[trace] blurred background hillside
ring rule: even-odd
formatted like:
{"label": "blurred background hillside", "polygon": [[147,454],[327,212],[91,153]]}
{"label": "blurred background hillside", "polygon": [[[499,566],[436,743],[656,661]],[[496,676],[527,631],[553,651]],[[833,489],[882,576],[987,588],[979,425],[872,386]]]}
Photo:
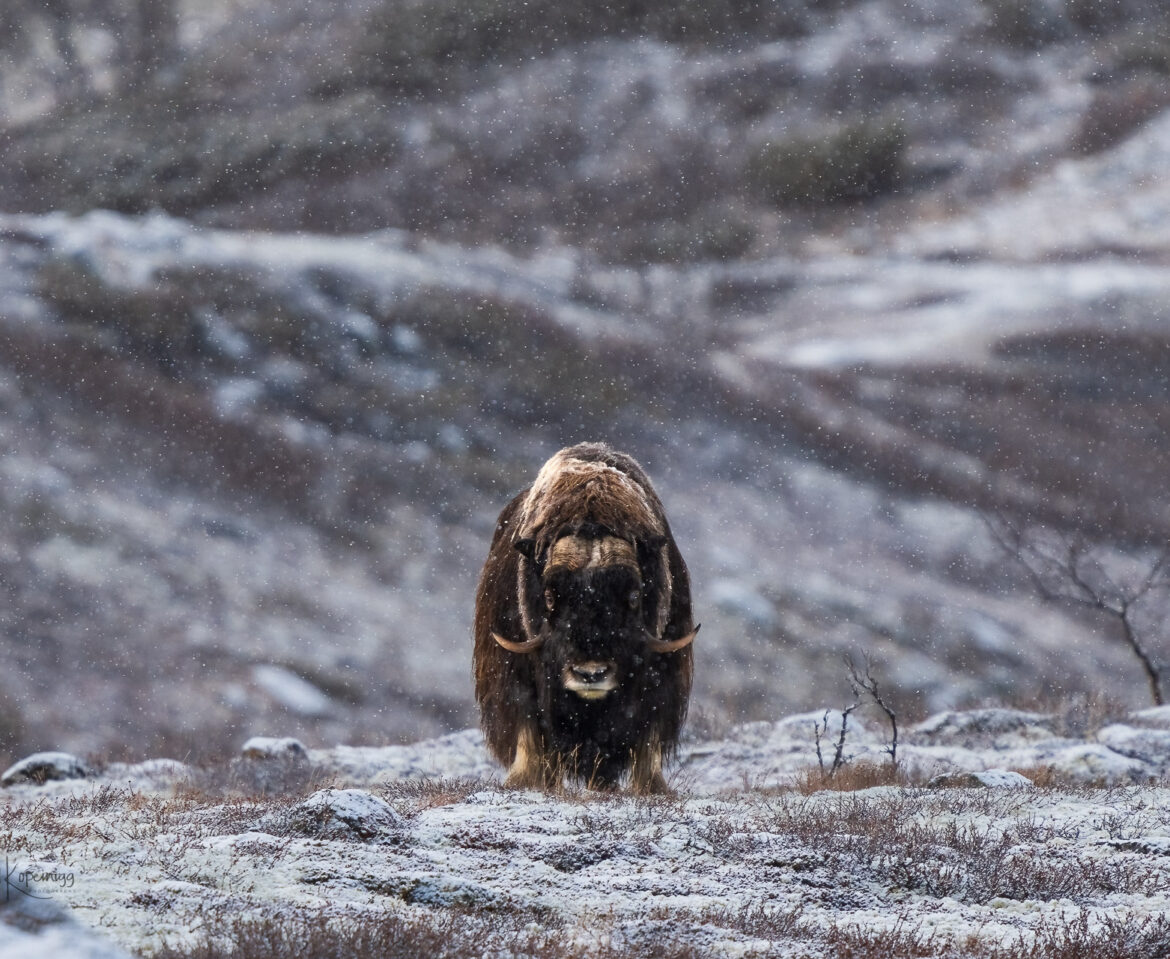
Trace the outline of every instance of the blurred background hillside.
{"label": "blurred background hillside", "polygon": [[[113,758],[221,756],[255,733],[299,735],[310,745],[404,741],[476,723],[469,676],[473,587],[499,509],[559,446],[599,438],[632,452],[655,478],[694,578],[700,635],[694,729],[848,702],[843,653],[866,654],[904,716],[989,702],[1062,708],[1071,715],[1149,703],[1150,688],[1114,617],[1043,598],[992,530],[1041,530],[1087,550],[1087,575],[1108,605],[1155,568],[1169,538],[1170,325],[1170,13],[1159,0],[715,0],[674,4],[456,0],[7,0],[0,14],[0,760],[59,747]],[[1156,664],[1170,663],[1161,589],[1135,604],[1134,621]]]}

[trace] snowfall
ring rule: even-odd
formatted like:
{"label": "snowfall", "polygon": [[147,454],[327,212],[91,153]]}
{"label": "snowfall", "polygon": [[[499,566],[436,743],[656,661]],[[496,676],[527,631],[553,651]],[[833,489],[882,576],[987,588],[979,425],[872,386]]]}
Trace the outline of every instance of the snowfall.
{"label": "snowfall", "polygon": [[[941,500],[895,510],[885,492],[764,450],[774,472],[737,485],[724,480],[731,439],[679,454],[666,499],[681,540],[717,544],[691,556],[713,664],[698,681],[699,707],[754,695],[755,722],[719,728],[697,721],[669,770],[672,796],[508,790],[475,729],[407,745],[308,748],[295,738],[243,738],[233,761],[203,768],[172,758],[101,764],[67,752],[29,754],[0,775],[0,959],[121,958],[225,944],[242,920],[385,917],[482,934],[484,955],[525,955],[524,935],[554,934],[570,955],[675,954],[793,959],[844,955],[1168,957],[1170,949],[1170,706],[1087,718],[998,708],[937,712],[945,706],[992,700],[996,681],[1041,702],[1064,670],[1115,702],[1140,684],[1130,653],[1061,614],[954,583],[946,572],[980,542],[980,522]],[[1009,363],[995,348],[1014,333],[1080,329],[1162,333],[1170,280],[1170,113],[1164,113],[1106,152],[1061,160],[1020,186],[973,194],[953,216],[933,208],[896,232],[860,225],[748,263],[621,268],[551,244],[527,258],[389,230],[354,238],[207,229],[161,213],[134,217],[100,211],[0,216],[1,332],[39,330],[50,344],[66,325],[43,302],[53,270],[102,290],[152,290],[159,277],[217,266],[229,284],[248,277],[356,354],[382,336],[371,316],[423,289],[447,289],[544,310],[580,350],[681,342],[715,383],[766,402],[770,369],[829,371],[864,364]],[[449,689],[465,690],[468,586],[502,500],[475,499],[477,523],[449,532],[405,499],[386,542],[457,542],[438,576],[420,559],[389,586],[284,526],[266,540],[259,522],[213,522],[170,489],[135,495],[81,475],[98,454],[67,448],[42,464],[22,439],[45,421],[16,375],[0,383],[0,401],[29,413],[11,421],[0,504],[65,517],[20,565],[96,605],[136,616],[124,661],[150,661],[153,694],[191,729],[228,728],[214,710],[235,703],[231,729],[324,717],[309,742],[337,742],[332,730],[382,726]],[[859,644],[882,653],[881,666],[924,694],[926,719],[894,733],[873,709],[850,714],[839,768],[831,776],[843,705],[777,718],[821,698],[823,665]],[[64,702],[67,679],[40,688],[13,655],[1,678],[22,696],[26,724],[42,736],[53,712],[118,718],[71,731],[75,752],[144,709],[125,675]],[[349,707],[298,678],[294,647],[271,611],[307,594],[327,613],[297,627],[302,646],[371,678]],[[1047,80],[1016,117],[1037,155],[1062,138],[1091,96],[1089,80]],[[271,384],[312,372],[273,353],[270,368],[209,382],[223,422],[250,416]],[[423,390],[442,370],[409,325],[393,325],[378,374]],[[219,313],[194,309],[200,333],[222,357],[246,357],[247,339]],[[88,622],[51,634],[66,666],[93,654]],[[200,582],[236,628],[222,640],[218,619],[175,605]],[[988,485],[983,463],[957,454],[943,462],[959,491]],[[718,289],[750,293],[764,302],[730,321],[718,305]],[[844,413],[810,390],[799,395],[830,428]],[[405,694],[384,700],[377,670],[392,661]],[[898,785],[865,785],[864,769],[889,769],[897,758]],[[172,666],[192,650],[202,664],[197,686]],[[289,416],[284,426],[300,442],[328,435]],[[204,653],[258,635],[246,658]],[[813,691],[795,707],[775,708],[777,689]],[[324,301],[320,279],[336,276],[348,300]],[[439,443],[467,445],[456,421]],[[240,534],[193,536],[197,524]],[[398,463],[430,454],[408,443]],[[30,588],[30,609],[53,608]],[[925,609],[939,629],[914,626]],[[781,58],[783,42],[758,55]]]}
{"label": "snowfall", "polygon": [[[1056,715],[1001,709],[941,713],[902,731],[896,751],[904,785],[809,789],[833,761],[842,715],[834,710],[736,726],[717,739],[686,742],[671,769],[672,796],[644,798],[572,788],[555,794],[506,790],[475,729],[408,746],[307,749],[294,738],[253,738],[218,776],[168,759],[94,769],[67,753],[28,756],[4,773],[0,802],[0,846],[6,856],[4,901],[0,905],[0,957],[112,957],[193,946],[215,932],[209,917],[400,915],[424,922],[447,913],[474,927],[478,916],[515,911],[529,930],[550,927],[579,954],[644,945],[648,935],[713,956],[829,956],[844,935],[869,944],[917,942],[915,955],[974,955],[1033,946],[1041,956],[1070,941],[1108,943],[1122,955],[1165,955],[1170,910],[1170,706],[1140,711],[1074,736]],[[848,771],[890,763],[892,735],[884,720],[850,714],[838,782]]]}

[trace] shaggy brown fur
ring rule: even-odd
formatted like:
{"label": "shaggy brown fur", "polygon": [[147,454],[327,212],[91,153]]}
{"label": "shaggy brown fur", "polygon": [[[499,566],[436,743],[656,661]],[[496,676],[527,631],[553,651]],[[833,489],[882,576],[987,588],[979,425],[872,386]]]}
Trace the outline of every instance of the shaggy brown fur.
{"label": "shaggy brown fur", "polygon": [[689,700],[693,663],[691,646],[659,653],[665,641],[680,641],[694,632],[688,572],[669,528],[661,502],[641,467],[630,457],[600,444],[582,444],[560,451],[545,464],[530,489],[519,494],[502,510],[480,580],[476,600],[474,667],[476,694],[486,741],[494,756],[509,768],[508,783],[528,787],[556,787],[566,775],[599,787],[614,787],[628,771],[635,792],[665,791],[662,757],[676,747]]}

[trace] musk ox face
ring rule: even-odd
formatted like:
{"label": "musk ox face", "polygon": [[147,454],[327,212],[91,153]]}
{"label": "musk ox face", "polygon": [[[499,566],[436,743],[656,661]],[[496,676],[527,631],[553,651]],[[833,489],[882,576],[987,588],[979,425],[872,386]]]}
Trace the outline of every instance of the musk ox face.
{"label": "musk ox face", "polygon": [[663,598],[649,591],[639,556],[654,557],[647,565],[657,567],[656,556],[666,548],[665,538],[651,535],[641,545],[627,541],[592,523],[556,539],[544,553],[535,539],[523,538],[514,544],[524,558],[519,573],[520,604],[526,642],[513,642],[494,632],[491,636],[500,647],[517,654],[540,653],[544,686],[559,686],[585,700],[600,700],[629,682],[651,655],[664,655],[683,649],[693,641],[697,628],[677,639],[664,639],[657,635]]}
{"label": "musk ox face", "polygon": [[586,701],[602,700],[622,686],[629,687],[632,674],[644,663],[648,638],[643,619],[643,582],[633,545],[603,533],[594,537],[571,535],[556,540],[539,579],[539,598],[533,603],[538,635],[543,638],[540,652],[544,682],[560,687]]}
{"label": "musk ox face", "polygon": [[563,449],[544,466],[531,488],[517,496],[501,514],[477,592],[475,638],[476,694],[488,747],[509,768],[509,784],[555,786],[565,776],[580,778],[593,785],[614,786],[627,773],[636,792],[664,791],[662,755],[675,747],[686,711],[692,672],[691,646],[698,628],[692,624],[688,573],[651,483],[634,460],[597,443]]}

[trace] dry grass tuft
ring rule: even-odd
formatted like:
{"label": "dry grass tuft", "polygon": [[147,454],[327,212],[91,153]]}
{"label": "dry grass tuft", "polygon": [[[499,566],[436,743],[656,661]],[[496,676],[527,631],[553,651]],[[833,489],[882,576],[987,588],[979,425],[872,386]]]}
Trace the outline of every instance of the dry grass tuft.
{"label": "dry grass tuft", "polygon": [[923,785],[922,779],[910,776],[904,769],[887,762],[860,761],[843,765],[830,775],[812,767],[807,768],[796,778],[795,789],[804,796],[823,791],[852,792],[879,786],[897,785],[902,786]]}
{"label": "dry grass tuft", "polygon": [[1036,788],[1051,789],[1064,788],[1070,785],[1066,777],[1062,776],[1052,765],[1037,765],[1035,766],[1013,767],[1010,771],[1016,772],[1030,780]]}
{"label": "dry grass tuft", "polygon": [[408,818],[412,818],[429,809],[457,804],[465,801],[472,795],[483,790],[498,788],[498,784],[485,780],[470,777],[409,780],[399,780],[387,783],[379,788],[381,796],[401,814]]}

